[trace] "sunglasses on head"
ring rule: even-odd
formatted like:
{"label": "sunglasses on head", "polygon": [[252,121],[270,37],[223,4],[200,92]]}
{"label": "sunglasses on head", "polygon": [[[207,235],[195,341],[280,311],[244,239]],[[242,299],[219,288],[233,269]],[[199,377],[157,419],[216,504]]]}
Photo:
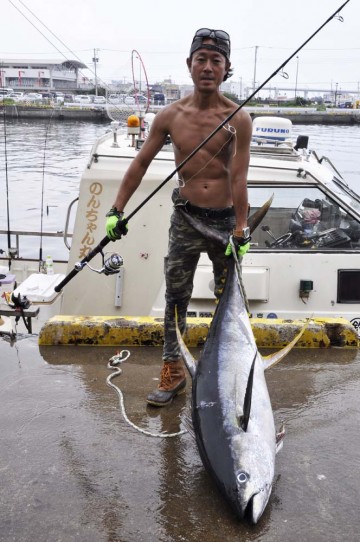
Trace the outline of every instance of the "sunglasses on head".
{"label": "sunglasses on head", "polygon": [[215,38],[223,40],[230,42],[230,37],[228,33],[222,30],[217,30],[206,28],[202,28],[198,30],[197,30],[195,34],[194,39],[197,38]]}

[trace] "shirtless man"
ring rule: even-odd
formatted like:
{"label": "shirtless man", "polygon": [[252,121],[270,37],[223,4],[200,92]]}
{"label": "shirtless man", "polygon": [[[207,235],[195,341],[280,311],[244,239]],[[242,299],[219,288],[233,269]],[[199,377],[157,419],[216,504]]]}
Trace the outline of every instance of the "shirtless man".
{"label": "shirtless man", "polygon": [[[158,388],[147,397],[149,405],[164,406],[170,403],[175,396],[185,391],[186,380],[175,331],[175,305],[180,330],[184,333],[186,325],[186,313],[192,292],[194,275],[201,252],[207,252],[213,264],[215,283],[215,295],[219,296],[226,271],[227,258],[222,247],[203,237],[190,226],[178,209],[179,207],[211,227],[229,233],[237,244],[240,256],[244,255],[249,247],[247,180],[252,124],[250,116],[242,109],[232,117],[231,121],[215,134],[180,170],[179,187],[174,190],[172,198],[174,206],[169,233],[168,255],[166,259],[166,302],[164,328],[163,366]],[[176,165],[180,164],[221,122],[237,109],[237,105],[219,93],[219,86],[231,75],[230,65],[230,37],[225,31],[202,28],[195,33],[187,63],[194,85],[193,93],[165,107],[156,114],[148,137],[124,176],[112,209],[107,216],[106,228],[108,237],[113,240],[128,232],[123,213],[125,206],[138,187],[151,162],[170,136],[174,149]]]}

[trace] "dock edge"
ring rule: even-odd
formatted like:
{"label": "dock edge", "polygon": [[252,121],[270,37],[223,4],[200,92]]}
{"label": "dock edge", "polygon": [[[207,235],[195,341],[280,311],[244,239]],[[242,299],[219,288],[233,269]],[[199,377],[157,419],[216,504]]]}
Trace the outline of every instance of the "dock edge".
{"label": "dock edge", "polygon": [[[53,317],[44,324],[39,335],[39,345],[44,346],[71,345],[121,346],[163,346],[163,318],[145,317],[70,316],[63,315]],[[309,321],[306,329],[296,345],[296,348],[325,348],[330,347],[359,348],[360,342],[356,330],[348,320],[341,318],[314,318]],[[280,348],[287,345],[301,329],[307,320],[291,320],[256,318],[250,320],[258,348]],[[205,342],[212,318],[196,318],[188,317],[187,322],[187,330],[184,338],[188,347],[202,347]]]}

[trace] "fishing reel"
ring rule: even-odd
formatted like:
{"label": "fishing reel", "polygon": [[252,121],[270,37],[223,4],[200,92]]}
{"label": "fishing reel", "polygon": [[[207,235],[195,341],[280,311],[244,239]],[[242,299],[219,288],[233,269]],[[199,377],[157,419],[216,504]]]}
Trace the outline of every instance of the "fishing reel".
{"label": "fishing reel", "polygon": [[89,265],[89,263],[85,263],[91,270],[97,273],[101,274],[105,274],[106,276],[111,275],[117,274],[120,270],[123,265],[124,261],[121,255],[117,253],[113,253],[105,259],[105,254],[101,251],[103,265],[101,269],[96,269]]}
{"label": "fishing reel", "polygon": [[103,267],[100,271],[100,273],[103,273],[108,276],[109,275],[118,273],[123,265],[124,262],[122,256],[117,253],[113,253],[105,260],[103,257]]}

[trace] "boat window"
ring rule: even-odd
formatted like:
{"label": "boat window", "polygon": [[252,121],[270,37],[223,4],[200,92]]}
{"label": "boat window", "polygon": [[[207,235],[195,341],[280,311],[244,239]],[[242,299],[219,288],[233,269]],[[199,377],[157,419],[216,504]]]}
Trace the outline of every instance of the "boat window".
{"label": "boat window", "polygon": [[252,245],[253,249],[302,250],[322,251],[331,250],[351,250],[360,248],[360,223],[355,220],[344,210],[316,187],[249,187],[249,200],[251,207],[251,214],[261,207],[266,200],[273,194],[273,201],[269,210],[262,222],[252,234]]}

